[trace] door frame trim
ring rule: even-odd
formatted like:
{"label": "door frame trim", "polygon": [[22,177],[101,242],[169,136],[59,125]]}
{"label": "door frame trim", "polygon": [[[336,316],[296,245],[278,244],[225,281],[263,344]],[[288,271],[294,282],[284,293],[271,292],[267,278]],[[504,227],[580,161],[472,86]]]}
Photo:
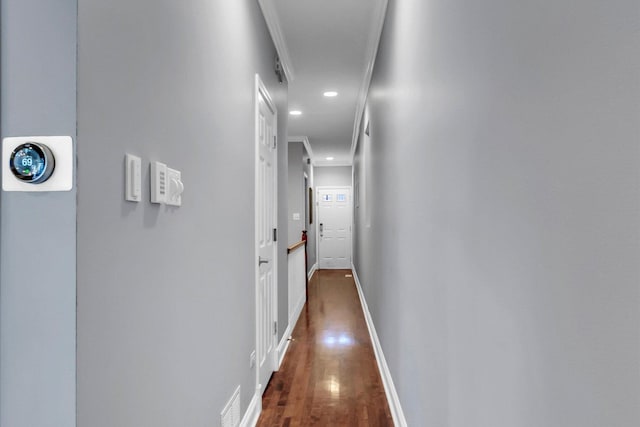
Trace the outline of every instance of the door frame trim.
{"label": "door frame trim", "polygon": [[[260,323],[258,307],[259,303],[259,267],[258,263],[259,255],[258,235],[259,221],[259,175],[258,171],[259,165],[259,107],[259,99],[261,95],[268,106],[274,113],[274,133],[277,139],[277,129],[278,115],[276,106],[266,87],[256,72],[255,77],[254,104],[254,226],[254,298],[255,332],[254,350],[256,354],[255,368],[255,394],[258,398],[261,412],[261,389],[259,363],[261,357],[259,353],[259,331]],[[278,319],[278,242],[274,242],[273,259],[273,275],[274,279],[273,294],[273,311],[276,322]],[[277,226],[278,214],[278,147],[276,142],[274,161],[274,193],[275,197],[274,208],[274,218]],[[272,336],[274,352],[271,365],[275,372],[278,358],[277,351],[277,333]]]}

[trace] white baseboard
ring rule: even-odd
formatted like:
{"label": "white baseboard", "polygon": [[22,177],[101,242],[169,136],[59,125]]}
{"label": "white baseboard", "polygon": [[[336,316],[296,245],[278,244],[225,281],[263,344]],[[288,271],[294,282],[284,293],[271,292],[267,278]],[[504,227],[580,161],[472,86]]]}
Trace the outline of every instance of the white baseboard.
{"label": "white baseboard", "polygon": [[311,280],[311,277],[312,279],[314,273],[318,270],[318,265],[316,262],[311,268],[311,269],[308,274],[308,279]]}
{"label": "white baseboard", "polygon": [[399,397],[395,388],[387,363],[383,353],[381,345],[363,293],[361,284],[354,265],[352,265],[352,270],[357,289],[368,328],[373,345],[374,351],[383,383],[395,427],[407,427],[407,423],[399,401]]}
{"label": "white baseboard", "polygon": [[277,369],[279,369],[282,363],[288,349],[290,341],[289,339],[298,320],[306,302],[306,293],[296,305],[293,313],[289,320],[289,323],[277,348],[278,354],[278,362]]}
{"label": "white baseboard", "polygon": [[290,341],[289,338],[291,334],[291,329],[288,327],[283,336],[277,348],[278,355],[276,371],[279,370],[288,349]]}
{"label": "white baseboard", "polygon": [[306,302],[306,293],[302,294],[299,300],[294,309],[294,311],[290,317],[289,322],[289,326],[291,330],[290,332],[292,332],[298,320]]}
{"label": "white baseboard", "polygon": [[257,423],[261,413],[262,407],[262,399],[259,390],[255,392],[247,410],[244,415],[240,423],[240,427],[255,427]]}
{"label": "white baseboard", "polygon": [[287,327],[277,348],[277,362],[276,371],[279,370],[288,349],[290,342],[289,338],[290,338],[293,328],[291,322]]}

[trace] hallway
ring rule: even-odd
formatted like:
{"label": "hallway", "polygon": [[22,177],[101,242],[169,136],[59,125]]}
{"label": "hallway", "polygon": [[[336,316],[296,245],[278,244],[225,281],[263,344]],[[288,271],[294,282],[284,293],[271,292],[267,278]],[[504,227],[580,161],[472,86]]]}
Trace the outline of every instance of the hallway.
{"label": "hallway", "polygon": [[[364,425],[462,427],[640,427],[640,2],[636,0],[591,1],[327,0],[154,1],[150,0],[0,0],[0,134],[3,164],[0,195],[0,427],[217,427]],[[350,195],[335,194],[352,212],[349,262],[357,287],[346,271],[319,271],[310,283],[310,303],[305,306],[305,276],[319,268],[326,223],[319,211],[322,187],[351,187]],[[16,170],[33,166],[34,158],[16,164],[15,137],[46,146],[50,136],[66,140],[65,156],[52,152],[50,181],[24,181]],[[308,264],[287,252],[301,237],[307,231]],[[72,169],[70,190],[46,190],[63,175],[64,165]],[[269,125],[259,117],[261,98],[270,99]],[[268,256],[259,250],[276,245]]]}
{"label": "hallway", "polygon": [[289,348],[280,370],[274,373],[263,397],[263,411],[257,426],[389,426],[393,424],[355,284],[350,270],[319,270],[309,283],[309,298],[293,332]]}

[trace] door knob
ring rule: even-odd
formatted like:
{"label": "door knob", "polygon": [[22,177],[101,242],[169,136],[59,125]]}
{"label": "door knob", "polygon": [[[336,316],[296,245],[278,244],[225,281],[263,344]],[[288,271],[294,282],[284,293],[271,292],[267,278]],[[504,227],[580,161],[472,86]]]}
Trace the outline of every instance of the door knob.
{"label": "door knob", "polygon": [[269,259],[265,259],[261,257],[259,257],[259,266],[263,265],[261,264],[269,263]]}

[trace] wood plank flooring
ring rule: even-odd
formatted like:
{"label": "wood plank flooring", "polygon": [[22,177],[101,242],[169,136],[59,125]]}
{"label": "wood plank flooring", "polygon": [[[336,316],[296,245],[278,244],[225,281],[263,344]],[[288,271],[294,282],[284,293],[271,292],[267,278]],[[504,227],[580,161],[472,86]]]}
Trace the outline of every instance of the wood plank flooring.
{"label": "wood plank flooring", "polygon": [[351,274],[351,270],[321,270],[316,272],[309,284],[309,299],[292,334],[292,340],[280,370],[274,373],[263,396],[263,411],[257,425],[261,427],[284,426],[358,426],[385,427],[393,424],[369,335],[353,278],[345,276]]}

